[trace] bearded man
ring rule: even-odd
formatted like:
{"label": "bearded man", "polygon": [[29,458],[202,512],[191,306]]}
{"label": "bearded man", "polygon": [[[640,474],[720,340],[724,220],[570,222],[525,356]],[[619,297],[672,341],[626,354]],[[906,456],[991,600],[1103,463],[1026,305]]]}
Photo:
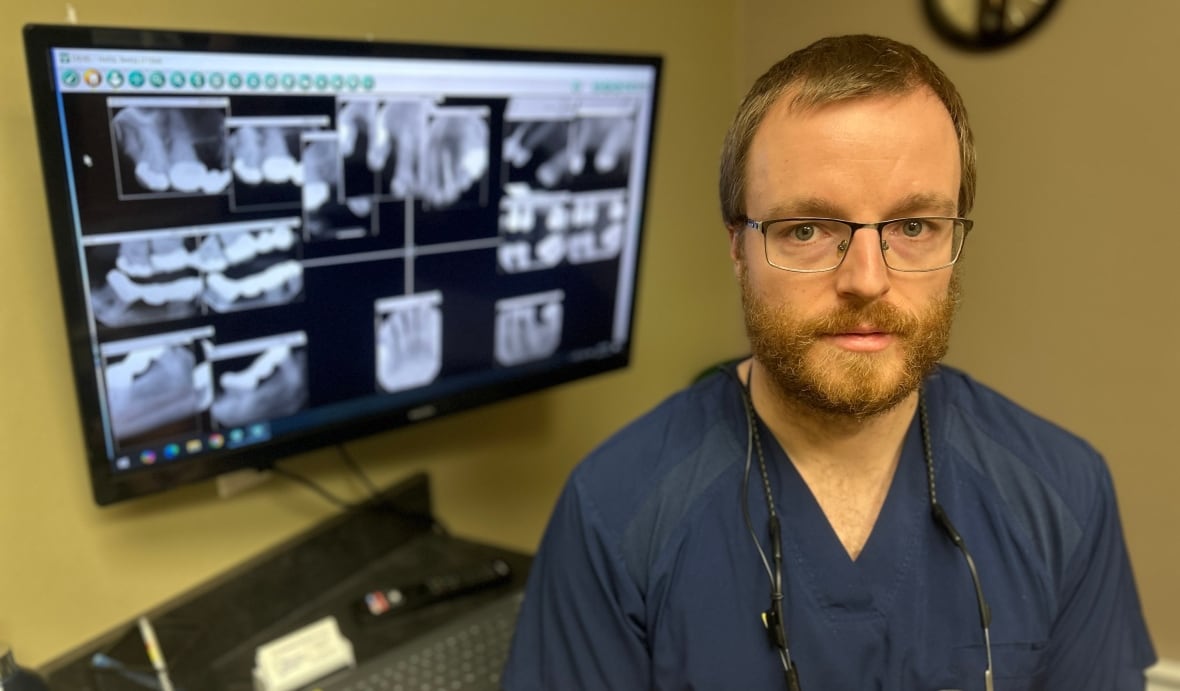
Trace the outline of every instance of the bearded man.
{"label": "bearded man", "polygon": [[503,684],[505,689],[710,689],[1102,691],[1144,690],[1144,671],[1155,659],[1133,579],[1108,468],[1091,446],[940,362],[946,351],[958,293],[956,267],[970,230],[976,178],[974,146],[963,101],[947,76],[918,49],[878,36],[825,38],[783,59],[758,80],[744,100],[723,145],[720,186],[722,211],[741,292],[751,356],[675,395],[607,441],[572,472],[534,563]]}

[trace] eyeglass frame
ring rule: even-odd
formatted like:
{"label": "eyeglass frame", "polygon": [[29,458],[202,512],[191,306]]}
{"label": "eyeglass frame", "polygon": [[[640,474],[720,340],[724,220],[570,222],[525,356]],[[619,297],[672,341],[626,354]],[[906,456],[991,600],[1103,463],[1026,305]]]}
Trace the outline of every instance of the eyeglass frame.
{"label": "eyeglass frame", "polygon": [[[769,266],[777,269],[797,273],[824,273],[834,271],[841,266],[848,253],[848,247],[842,252],[837,263],[831,267],[822,269],[804,269],[790,268],[776,264],[770,260],[766,234],[766,225],[789,221],[825,221],[839,223],[849,227],[850,233],[847,241],[850,248],[856,232],[863,228],[871,228],[877,231],[881,242],[882,258],[887,268],[894,271],[909,273],[923,273],[941,270],[954,265],[961,256],[967,237],[974,225],[974,221],[963,217],[945,216],[915,216],[890,219],[877,222],[861,223],[841,219],[822,217],[784,217],[758,221],[747,217],[744,229],[756,229],[762,234],[764,257]],[[939,220],[956,222],[963,225],[963,238],[952,260],[936,267],[921,269],[901,269],[891,266],[885,253],[887,248],[886,242],[881,234],[883,227],[887,225],[912,220]]]}

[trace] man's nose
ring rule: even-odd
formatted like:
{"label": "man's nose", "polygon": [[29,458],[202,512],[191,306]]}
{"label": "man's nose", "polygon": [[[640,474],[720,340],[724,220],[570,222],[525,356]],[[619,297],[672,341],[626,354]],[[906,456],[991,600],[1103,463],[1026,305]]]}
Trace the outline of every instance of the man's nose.
{"label": "man's nose", "polygon": [[885,263],[882,248],[882,240],[879,230],[870,226],[861,228],[852,234],[842,262],[836,270],[837,291],[843,295],[856,298],[864,302],[871,302],[885,295],[890,290],[890,281],[889,270]]}

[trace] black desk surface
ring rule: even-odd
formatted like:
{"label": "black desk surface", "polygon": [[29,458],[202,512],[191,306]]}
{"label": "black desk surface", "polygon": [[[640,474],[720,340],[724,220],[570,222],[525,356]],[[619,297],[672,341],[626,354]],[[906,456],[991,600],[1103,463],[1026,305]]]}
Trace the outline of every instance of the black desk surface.
{"label": "black desk surface", "polygon": [[[523,586],[531,559],[526,555],[452,537],[433,526],[428,477],[418,474],[384,493],[384,499],[334,517],[288,543],[254,559],[149,615],[177,691],[251,691],[256,647],[329,615],[335,616],[343,635],[352,642],[358,664],[467,610]],[[369,624],[356,613],[356,603],[369,591],[416,583],[432,575],[450,571],[493,558],[502,558],[514,569],[509,582],[415,610],[388,616]],[[95,670],[90,662],[94,653],[104,653],[137,672],[152,675],[135,620],[44,666],[40,671],[48,679],[51,689],[66,691],[142,691],[144,687],[116,672]]]}

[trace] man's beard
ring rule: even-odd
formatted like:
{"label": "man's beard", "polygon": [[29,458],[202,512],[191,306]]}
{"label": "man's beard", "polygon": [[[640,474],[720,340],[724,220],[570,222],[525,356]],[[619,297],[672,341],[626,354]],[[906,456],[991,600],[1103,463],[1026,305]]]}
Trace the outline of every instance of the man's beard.
{"label": "man's beard", "polygon": [[[740,272],[743,308],[752,355],[767,371],[780,395],[822,415],[864,420],[890,410],[908,397],[947,352],[953,316],[958,304],[960,287],[957,273],[952,275],[948,292],[920,315],[908,315],[894,305],[878,301],[862,305],[844,303],[826,315],[811,319],[801,317],[785,306],[769,304],[755,293],[749,282],[747,269],[743,262]],[[902,354],[900,358],[881,352],[851,352],[820,342],[825,335],[845,333],[867,324],[879,331],[891,334],[895,340],[892,346]]]}

